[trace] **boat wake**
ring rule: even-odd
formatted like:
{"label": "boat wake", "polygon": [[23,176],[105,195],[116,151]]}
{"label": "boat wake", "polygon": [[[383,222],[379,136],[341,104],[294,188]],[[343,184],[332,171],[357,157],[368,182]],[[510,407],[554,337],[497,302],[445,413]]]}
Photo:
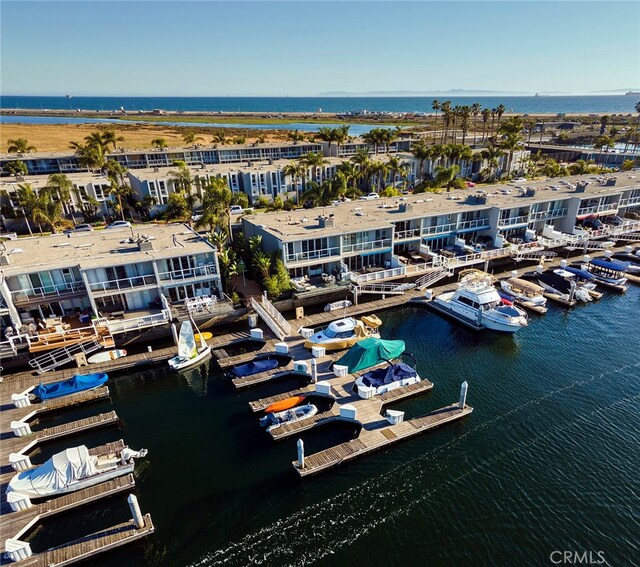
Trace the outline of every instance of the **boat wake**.
{"label": "boat wake", "polygon": [[622,408],[639,400],[640,394],[632,395],[576,416],[568,422],[551,428],[475,464],[460,474],[440,482],[432,488],[425,486],[424,479],[441,470],[451,470],[449,459],[452,449],[469,439],[477,436],[496,423],[508,420],[528,408],[568,391],[596,381],[611,378],[627,370],[640,367],[638,362],[572,382],[526,402],[470,429],[450,441],[411,460],[405,461],[375,478],[367,479],[343,492],[300,510],[215,551],[206,554],[191,564],[192,567],[211,567],[219,565],[254,565],[283,564],[300,566],[312,564],[343,549],[387,522],[402,518],[411,510],[444,490],[456,485],[471,476],[489,470],[502,460],[536,446],[615,408]]}

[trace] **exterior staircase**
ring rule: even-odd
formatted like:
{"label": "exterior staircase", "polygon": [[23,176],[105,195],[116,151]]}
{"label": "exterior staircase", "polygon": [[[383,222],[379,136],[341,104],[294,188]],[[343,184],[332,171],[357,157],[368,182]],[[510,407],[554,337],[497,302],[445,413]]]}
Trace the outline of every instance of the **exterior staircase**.
{"label": "exterior staircase", "polygon": [[453,275],[445,266],[440,266],[433,269],[432,271],[418,279],[415,283],[416,288],[419,290],[423,290],[433,285],[446,277],[449,277]]}
{"label": "exterior staircase", "polygon": [[103,348],[103,345],[98,337],[94,337],[91,341],[73,344],[74,345],[59,348],[41,355],[29,361],[29,365],[33,368],[40,374],[73,361],[78,354],[83,354],[87,355]]}
{"label": "exterior staircase", "polygon": [[283,340],[292,334],[290,324],[265,296],[262,296],[260,302],[253,297],[251,299],[251,306],[280,340]]}
{"label": "exterior staircase", "polygon": [[352,291],[358,295],[368,293],[373,294],[396,295],[400,295],[416,287],[416,284],[412,283],[397,284],[391,283],[375,283],[371,284],[366,284],[355,286]]}

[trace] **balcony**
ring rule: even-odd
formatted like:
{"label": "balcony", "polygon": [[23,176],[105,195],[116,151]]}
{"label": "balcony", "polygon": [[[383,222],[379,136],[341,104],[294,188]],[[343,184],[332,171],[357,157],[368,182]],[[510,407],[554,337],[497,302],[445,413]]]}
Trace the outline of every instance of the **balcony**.
{"label": "balcony", "polygon": [[577,214],[579,216],[601,213],[607,212],[614,213],[618,211],[619,205],[619,201],[614,203],[609,203],[579,208]]}
{"label": "balcony", "polygon": [[455,231],[459,226],[455,223],[448,223],[450,224],[437,225],[433,226],[423,227],[422,232],[422,236],[427,236],[450,233]]}
{"label": "balcony", "polygon": [[528,224],[529,220],[529,215],[522,215],[520,216],[503,218],[498,221],[498,226],[501,227],[513,226],[521,224]]}
{"label": "balcony", "polygon": [[159,275],[159,279],[163,282],[182,282],[186,280],[194,279],[204,277],[217,276],[216,268],[215,264],[207,264],[205,265],[179,270],[160,272]]}
{"label": "balcony", "polygon": [[547,218],[548,212],[549,211],[538,211],[536,212],[531,212],[529,216],[529,220],[532,221],[541,220]]}
{"label": "balcony", "polygon": [[82,281],[74,281],[63,284],[57,284],[25,290],[12,291],[11,293],[14,305],[19,306],[25,305],[31,302],[40,302],[43,300],[54,300],[66,298],[76,295],[81,295],[86,294],[86,289]]}
{"label": "balcony", "polygon": [[137,276],[92,283],[89,284],[90,290],[99,294],[117,291],[129,291],[146,287],[155,287],[157,283],[155,275],[151,275]]}
{"label": "balcony", "polygon": [[394,236],[396,241],[410,239],[419,239],[421,235],[421,229],[408,229],[410,230],[399,231],[395,232]]}
{"label": "balcony", "polygon": [[457,231],[470,230],[474,230],[490,228],[490,222],[488,218],[481,218],[464,221],[462,221],[457,224]]}
{"label": "balcony", "polygon": [[339,247],[333,247],[329,248],[303,252],[299,252],[291,254],[284,254],[286,264],[290,266],[297,263],[302,263],[311,261],[315,261],[323,259],[340,258],[340,251]]}
{"label": "balcony", "polygon": [[353,244],[343,245],[342,250],[343,254],[350,254],[387,248],[391,247],[391,239],[384,239],[372,241]]}
{"label": "balcony", "polygon": [[620,206],[632,206],[640,204],[640,196],[636,196],[638,197],[631,197],[627,199],[621,199],[619,203]]}

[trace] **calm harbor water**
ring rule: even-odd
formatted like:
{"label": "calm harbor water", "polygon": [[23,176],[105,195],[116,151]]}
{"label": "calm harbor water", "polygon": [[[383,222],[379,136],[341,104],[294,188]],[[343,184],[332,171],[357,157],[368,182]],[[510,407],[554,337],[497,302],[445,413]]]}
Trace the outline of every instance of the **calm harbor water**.
{"label": "calm harbor water", "polygon": [[[380,313],[384,338],[402,338],[417,359],[420,374],[436,383],[431,393],[392,406],[412,417],[456,401],[461,381],[469,381],[468,403],[476,409],[468,418],[302,482],[290,467],[296,455],[295,439],[274,444],[259,427],[246,402],[282,390],[272,385],[237,394],[213,363],[182,375],[161,366],[111,379],[112,405],[106,402],[69,411],[45,423],[68,421],[114,408],[123,421],[120,431],[110,427],[76,439],[91,446],[123,437],[132,448],[148,447],[150,455],[136,465],[137,490],[143,512],[150,512],[157,529],[153,536],[92,561],[92,566],[337,565],[470,566],[552,565],[549,556],[555,550],[604,552],[608,565],[637,565],[640,527],[637,502],[640,485],[636,469],[640,458],[640,333],[638,329],[640,290],[633,286],[625,296],[607,293],[601,301],[565,311],[552,305],[545,317],[531,316],[531,325],[514,337],[473,333],[419,307],[406,307]],[[38,550],[128,519],[129,512],[123,495],[47,522],[34,535],[32,545]],[[352,429],[336,427],[304,434],[308,454],[351,437]],[[39,462],[71,443],[67,441],[46,447],[33,461]]]}
{"label": "calm harbor water", "polygon": [[507,112],[528,113],[600,113],[604,112],[633,113],[640,96],[609,95],[595,96],[484,96],[453,97],[441,95],[425,97],[364,97],[360,96],[342,97],[113,97],[17,96],[1,95],[0,100],[0,109],[53,109],[74,110],[79,108],[86,110],[118,110],[122,107],[129,111],[160,109],[175,111],[242,112],[316,112],[321,108],[324,112],[335,113],[367,109],[371,111],[421,112],[432,112],[431,105],[434,98],[451,101],[453,105],[464,105],[479,102],[483,107],[492,108],[504,103]]}

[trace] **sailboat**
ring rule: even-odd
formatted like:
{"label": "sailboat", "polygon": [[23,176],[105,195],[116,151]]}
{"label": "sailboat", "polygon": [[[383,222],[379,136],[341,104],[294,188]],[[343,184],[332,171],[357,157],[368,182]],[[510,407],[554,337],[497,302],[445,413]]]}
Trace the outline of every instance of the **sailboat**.
{"label": "sailboat", "polygon": [[192,367],[203,361],[211,355],[211,348],[206,343],[201,333],[199,333],[199,348],[197,345],[194,333],[192,322],[188,320],[182,322],[178,340],[178,354],[168,361],[170,367],[179,370]]}

